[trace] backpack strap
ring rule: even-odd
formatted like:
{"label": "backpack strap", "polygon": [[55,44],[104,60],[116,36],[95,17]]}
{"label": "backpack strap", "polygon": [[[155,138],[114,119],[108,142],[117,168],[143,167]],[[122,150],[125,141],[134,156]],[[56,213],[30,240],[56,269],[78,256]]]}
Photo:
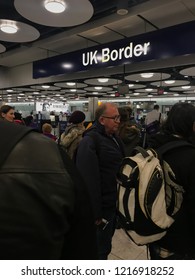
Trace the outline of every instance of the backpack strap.
{"label": "backpack strap", "polygon": [[33,131],[37,131],[37,130],[32,128],[5,121],[0,121],[0,129],[1,133],[0,142],[0,166],[1,166],[17,143],[26,135],[30,132]]}
{"label": "backpack strap", "polygon": [[140,146],[136,146],[133,150],[133,152],[137,152],[141,153],[144,158],[146,158],[148,155],[149,157],[149,155],[146,149],[145,149]]}

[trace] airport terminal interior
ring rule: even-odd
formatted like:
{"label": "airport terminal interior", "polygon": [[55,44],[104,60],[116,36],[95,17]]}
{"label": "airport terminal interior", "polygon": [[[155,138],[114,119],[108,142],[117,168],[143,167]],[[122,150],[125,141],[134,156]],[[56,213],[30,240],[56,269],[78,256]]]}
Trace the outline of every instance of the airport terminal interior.
{"label": "airport terminal interior", "polygon": [[[171,107],[177,102],[188,102],[195,104],[195,0],[189,0],[52,0],[38,0],[34,1],[18,0],[0,0],[0,105],[9,104],[24,117],[32,114],[39,126],[46,120],[50,120],[53,126],[54,132],[57,137],[61,133],[69,115],[76,110],[82,110],[86,115],[86,122],[94,119],[94,112],[100,102],[115,102],[120,106],[127,105],[133,108],[135,119],[139,122],[153,107],[156,102],[165,118]],[[140,247],[133,244],[121,229],[116,229],[113,241],[113,249],[108,259],[147,259],[147,251],[145,246]]]}
{"label": "airport terminal interior", "polygon": [[[32,111],[37,113],[47,106],[49,112],[53,111],[57,114],[67,111],[73,112],[76,108],[93,114],[88,105],[92,100],[117,102],[122,105],[131,103],[134,108],[135,114],[145,114],[155,102],[160,104],[162,110],[165,114],[175,102],[194,102],[194,90],[195,62],[193,50],[193,26],[195,18],[195,2],[191,0],[123,0],[58,1],[66,9],[60,13],[52,13],[44,7],[44,0],[27,2],[23,0],[2,0],[0,12],[0,103],[12,103],[17,110],[23,113],[24,117]],[[97,57],[102,55],[104,61],[99,63]],[[8,34],[3,28],[8,25]]]}

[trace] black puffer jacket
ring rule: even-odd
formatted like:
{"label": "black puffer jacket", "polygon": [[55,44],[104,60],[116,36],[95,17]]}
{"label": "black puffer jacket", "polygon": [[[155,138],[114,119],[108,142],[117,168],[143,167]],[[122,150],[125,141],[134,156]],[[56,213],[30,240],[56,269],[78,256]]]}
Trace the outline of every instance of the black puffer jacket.
{"label": "black puffer jacket", "polygon": [[89,190],[91,197],[95,220],[99,219],[103,217],[106,209],[115,209],[116,205],[117,189],[116,175],[123,157],[124,157],[124,147],[120,139],[114,134],[113,137],[106,135],[104,128],[99,122],[95,122],[90,129],[85,132],[82,140],[79,145],[76,158],[76,163],[79,170]]}
{"label": "black puffer jacket", "polygon": [[[79,181],[79,175],[73,167],[67,155],[65,155],[66,171],[58,149],[57,144],[50,139],[36,132],[30,132],[14,148],[0,169],[0,259],[96,259],[95,234],[92,217],[90,215],[91,210],[88,197],[85,189],[81,181],[79,187],[76,180],[72,181],[71,177],[77,177]],[[16,124],[0,122],[0,128],[1,136],[3,140],[0,148],[2,151],[6,149],[6,137],[5,125],[12,129],[17,133]]]}
{"label": "black puffer jacket", "polygon": [[[195,165],[195,148],[192,146],[175,149],[164,155],[164,159],[167,161],[174,172],[176,176],[177,183],[183,186],[185,191],[184,198],[183,206],[176,220],[168,231],[165,237],[163,237],[160,241],[156,242],[162,247],[167,249],[171,251],[182,255],[185,254],[195,257],[195,173],[194,169]],[[156,148],[168,142],[173,141],[180,141],[180,139],[170,135],[158,134],[150,139],[150,147]]]}

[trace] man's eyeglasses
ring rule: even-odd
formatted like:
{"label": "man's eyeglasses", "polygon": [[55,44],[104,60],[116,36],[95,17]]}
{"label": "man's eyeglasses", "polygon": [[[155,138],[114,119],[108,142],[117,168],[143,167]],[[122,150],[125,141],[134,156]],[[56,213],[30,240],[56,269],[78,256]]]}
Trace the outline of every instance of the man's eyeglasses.
{"label": "man's eyeglasses", "polygon": [[112,117],[110,116],[102,116],[102,117],[110,119],[113,119],[115,122],[120,121],[121,116],[119,115],[117,115]]}

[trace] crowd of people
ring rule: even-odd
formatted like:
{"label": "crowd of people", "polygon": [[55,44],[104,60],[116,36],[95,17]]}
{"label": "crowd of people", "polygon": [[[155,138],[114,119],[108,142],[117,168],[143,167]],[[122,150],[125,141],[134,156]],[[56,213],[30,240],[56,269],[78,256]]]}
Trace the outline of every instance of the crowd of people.
{"label": "crowd of people", "polygon": [[[107,260],[112,248],[112,240],[117,224],[116,208],[117,190],[116,176],[123,158],[127,156],[131,156],[134,148],[139,145],[143,146],[142,127],[137,123],[132,115],[132,110],[129,106],[119,107],[113,103],[106,102],[97,107],[94,120],[88,128],[84,127],[85,114],[78,110],[73,112],[66,128],[58,140],[51,134],[52,128],[50,124],[44,124],[42,128],[42,134],[30,129],[19,118],[16,123],[23,126],[13,125],[15,119],[14,108],[8,105],[3,105],[0,109],[0,127],[3,137],[10,137],[2,142],[1,149],[6,150],[6,141],[23,131],[24,137],[20,138],[1,166],[0,176],[2,184],[0,192],[2,202],[0,208],[0,258],[15,259],[91,259]],[[195,131],[195,107],[188,103],[177,103],[172,108],[165,122],[162,122],[158,104],[154,106],[153,110],[146,115],[145,123],[148,147],[157,148],[167,142],[184,140],[191,143],[191,147],[186,147],[168,154],[166,160],[174,171],[179,184],[183,186],[185,192],[183,206],[177,220],[160,241],[150,244],[150,253],[151,259],[195,259],[195,243],[194,239],[195,229],[194,213],[195,191],[194,187],[195,179],[193,168],[195,161],[194,135]],[[13,134],[6,132],[13,129]]]}

